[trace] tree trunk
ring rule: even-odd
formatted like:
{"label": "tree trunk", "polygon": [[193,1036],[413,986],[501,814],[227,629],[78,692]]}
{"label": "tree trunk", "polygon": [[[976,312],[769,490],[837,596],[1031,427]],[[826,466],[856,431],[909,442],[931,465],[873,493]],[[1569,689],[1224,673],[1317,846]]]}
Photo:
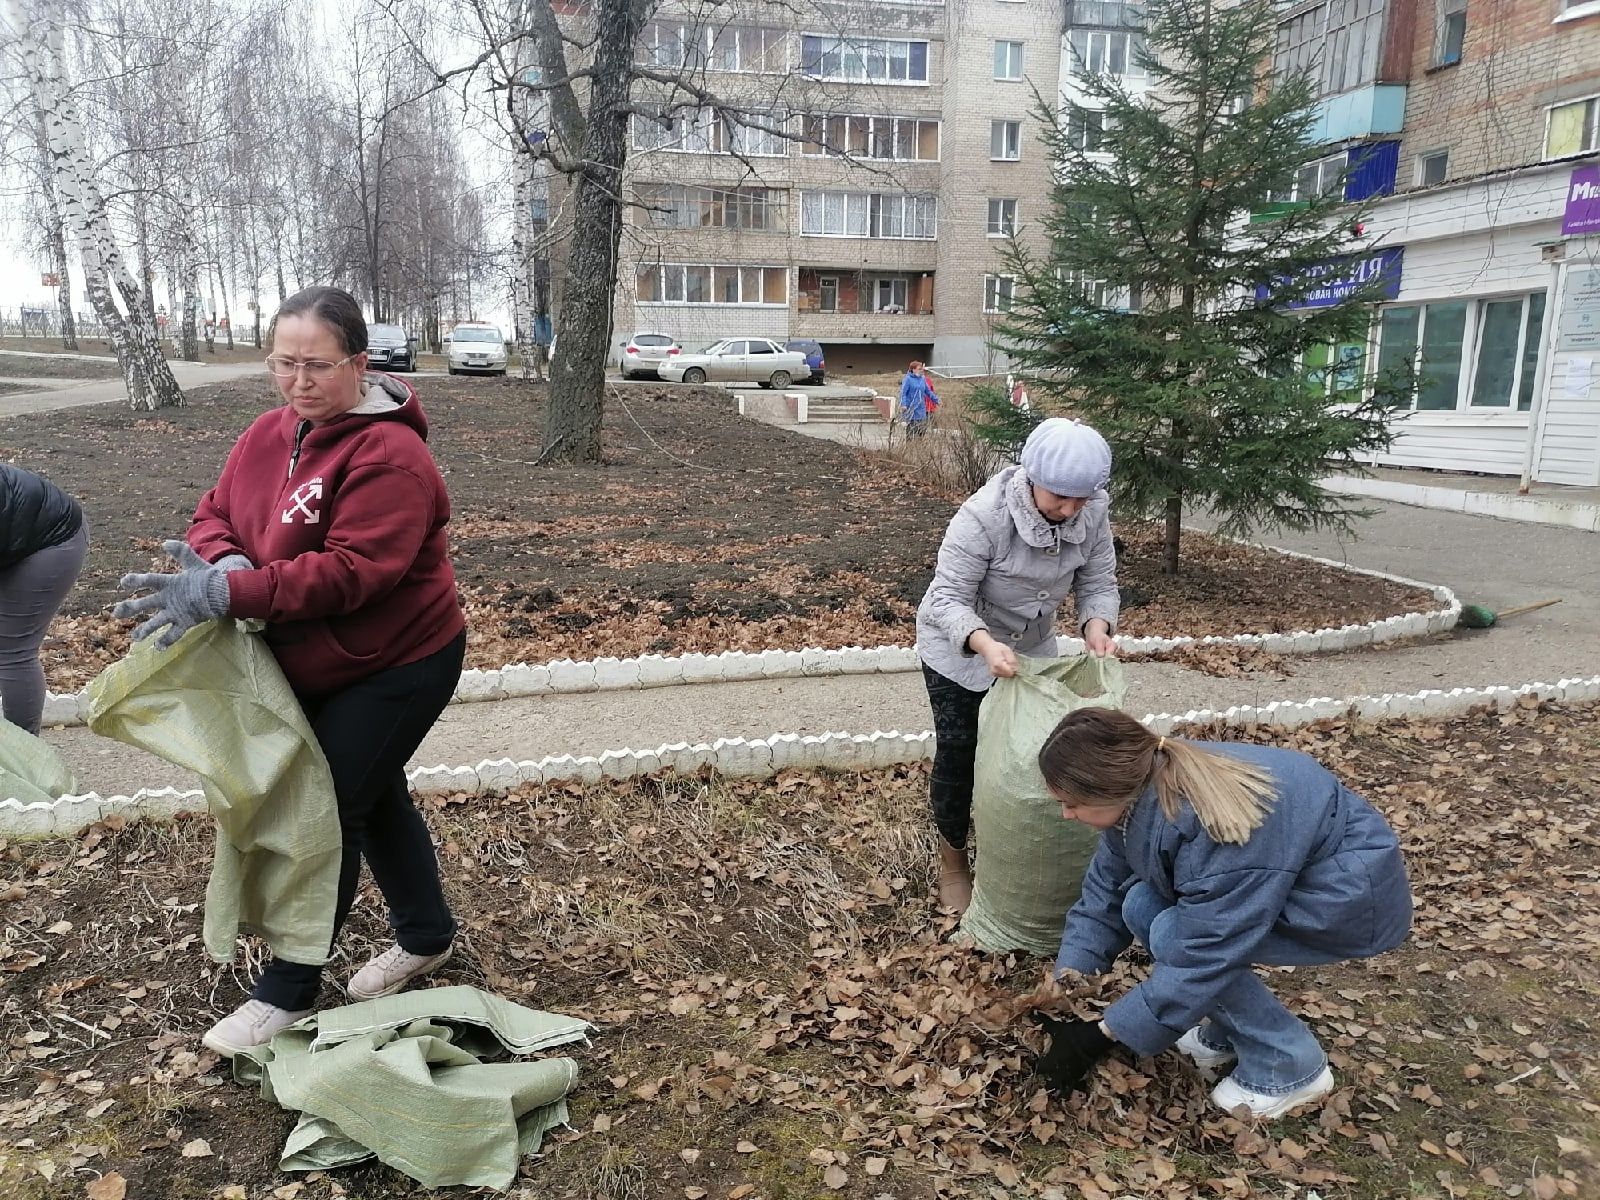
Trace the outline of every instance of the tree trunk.
{"label": "tree trunk", "polygon": [[1167,496],[1165,507],[1165,520],[1162,562],[1162,573],[1166,575],[1175,575],[1179,572],[1183,506],[1183,497],[1180,492]]}
{"label": "tree trunk", "polygon": [[622,170],[627,151],[628,103],[632,78],[631,55],[648,7],[633,0],[600,0],[596,6],[595,55],[588,116],[579,157],[584,165],[577,178],[572,211],[572,237],[557,339],[563,354],[552,364],[544,449],[548,461],[600,463],[605,369],[612,329],[621,219]]}
{"label": "tree trunk", "polygon": [[183,359],[190,361],[200,362],[199,331],[200,301],[198,267],[188,229],[181,230],[182,243],[180,249],[182,295],[181,352]]}
{"label": "tree trunk", "polygon": [[94,170],[94,165],[64,71],[60,7],[48,1],[32,7],[23,0],[0,0],[0,26],[10,26],[5,38],[20,47],[22,63],[46,137],[51,169],[63,215],[78,245],[84,271],[86,293],[111,340],[135,410],[183,404],[182,394],[160,350],[155,331],[142,314],[145,298],[122,256]]}
{"label": "tree trunk", "polygon": [[35,121],[36,142],[39,153],[42,178],[40,190],[45,203],[46,236],[54,272],[57,276],[57,302],[60,319],[63,348],[70,351],[79,349],[71,303],[71,275],[66,246],[66,236],[51,170],[51,161],[47,139],[42,123]]}
{"label": "tree trunk", "polygon": [[537,334],[537,315],[535,309],[534,278],[536,249],[532,213],[535,196],[537,167],[531,154],[519,153],[513,166],[515,174],[514,193],[513,249],[511,274],[515,338],[522,365],[522,377],[526,380],[543,378],[543,356],[536,344]]}

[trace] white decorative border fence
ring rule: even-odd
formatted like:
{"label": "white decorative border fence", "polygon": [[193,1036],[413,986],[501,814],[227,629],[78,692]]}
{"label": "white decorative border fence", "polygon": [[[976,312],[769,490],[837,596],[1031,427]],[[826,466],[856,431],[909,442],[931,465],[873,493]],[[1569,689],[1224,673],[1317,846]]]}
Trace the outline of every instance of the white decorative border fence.
{"label": "white decorative border fence", "polygon": [[[610,750],[596,756],[556,756],[536,761],[486,760],[475,766],[421,768],[410,773],[410,785],[420,795],[501,791],[527,784],[624,779],[666,770],[688,773],[707,765],[729,777],[765,777],[790,768],[872,769],[932,758],[933,732],[903,733],[892,731],[867,734],[833,733],[811,736],[781,733],[762,739],[720,739],[711,743],[665,745],[652,750]],[[1600,676],[1549,683],[1423,691],[1415,693],[1273,702],[1267,705],[1147,715],[1143,720],[1152,730],[1165,734],[1219,722],[1227,726],[1292,728],[1319,720],[1348,716],[1367,719],[1454,716],[1488,705],[1508,710],[1525,697],[1561,701],[1600,701]],[[108,816],[161,817],[204,810],[204,793],[169,788],[140,791],[131,796],[66,796],[49,803],[23,804],[15,800],[0,801],[0,834],[35,837],[68,835]]]}
{"label": "white decorative border fence", "polygon": [[[562,659],[539,665],[519,663],[488,671],[464,670],[454,695],[455,702],[485,702],[511,698],[796,677],[902,673],[921,670],[915,645],[798,650],[730,651],[717,654],[649,655],[632,658]],[[1308,654],[1351,650],[1448,631],[1455,626],[1462,605],[1450,588],[1283,550],[1276,553],[1431,592],[1439,607],[1365,623],[1307,631],[1166,638],[1119,638],[1121,656],[1134,658],[1193,645],[1256,648],[1275,654]],[[48,695],[43,721],[46,726],[82,725],[88,701],[80,694]],[[1081,653],[1081,640],[1063,637],[1057,640],[1062,654]]]}

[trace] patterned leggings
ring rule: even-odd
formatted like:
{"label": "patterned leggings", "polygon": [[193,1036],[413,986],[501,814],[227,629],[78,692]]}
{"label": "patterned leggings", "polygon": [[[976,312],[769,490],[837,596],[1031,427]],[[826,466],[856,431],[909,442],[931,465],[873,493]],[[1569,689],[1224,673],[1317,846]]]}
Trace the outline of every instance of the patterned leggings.
{"label": "patterned leggings", "polygon": [[924,665],[923,671],[933,716],[936,744],[930,789],[930,798],[934,822],[941,836],[951,846],[960,849],[966,846],[969,834],[980,704],[988,693],[973,691]]}

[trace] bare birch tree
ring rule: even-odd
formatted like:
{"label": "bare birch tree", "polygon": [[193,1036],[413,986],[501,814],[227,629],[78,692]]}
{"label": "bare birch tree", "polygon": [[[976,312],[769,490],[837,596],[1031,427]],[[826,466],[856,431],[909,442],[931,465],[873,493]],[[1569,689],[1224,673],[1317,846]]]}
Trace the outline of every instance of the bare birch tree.
{"label": "bare birch tree", "polygon": [[182,394],[163,356],[153,327],[147,320],[144,293],[125,263],[66,72],[62,7],[47,0],[0,0],[0,29],[17,56],[40,120],[62,215],[77,244],[84,271],[86,293],[99,321],[106,327],[129,391],[130,404],[138,410],[182,404]]}

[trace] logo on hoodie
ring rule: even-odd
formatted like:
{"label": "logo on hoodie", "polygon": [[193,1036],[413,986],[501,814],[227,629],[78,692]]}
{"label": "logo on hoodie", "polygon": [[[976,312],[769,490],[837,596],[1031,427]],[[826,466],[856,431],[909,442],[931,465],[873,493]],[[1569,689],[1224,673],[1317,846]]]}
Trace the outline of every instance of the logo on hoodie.
{"label": "logo on hoodie", "polygon": [[323,496],[323,478],[319,476],[299,486],[290,497],[290,507],[283,511],[281,517],[283,523],[290,524],[298,520],[303,524],[312,525],[320,523],[320,506],[314,507],[315,502],[320,502]]}

